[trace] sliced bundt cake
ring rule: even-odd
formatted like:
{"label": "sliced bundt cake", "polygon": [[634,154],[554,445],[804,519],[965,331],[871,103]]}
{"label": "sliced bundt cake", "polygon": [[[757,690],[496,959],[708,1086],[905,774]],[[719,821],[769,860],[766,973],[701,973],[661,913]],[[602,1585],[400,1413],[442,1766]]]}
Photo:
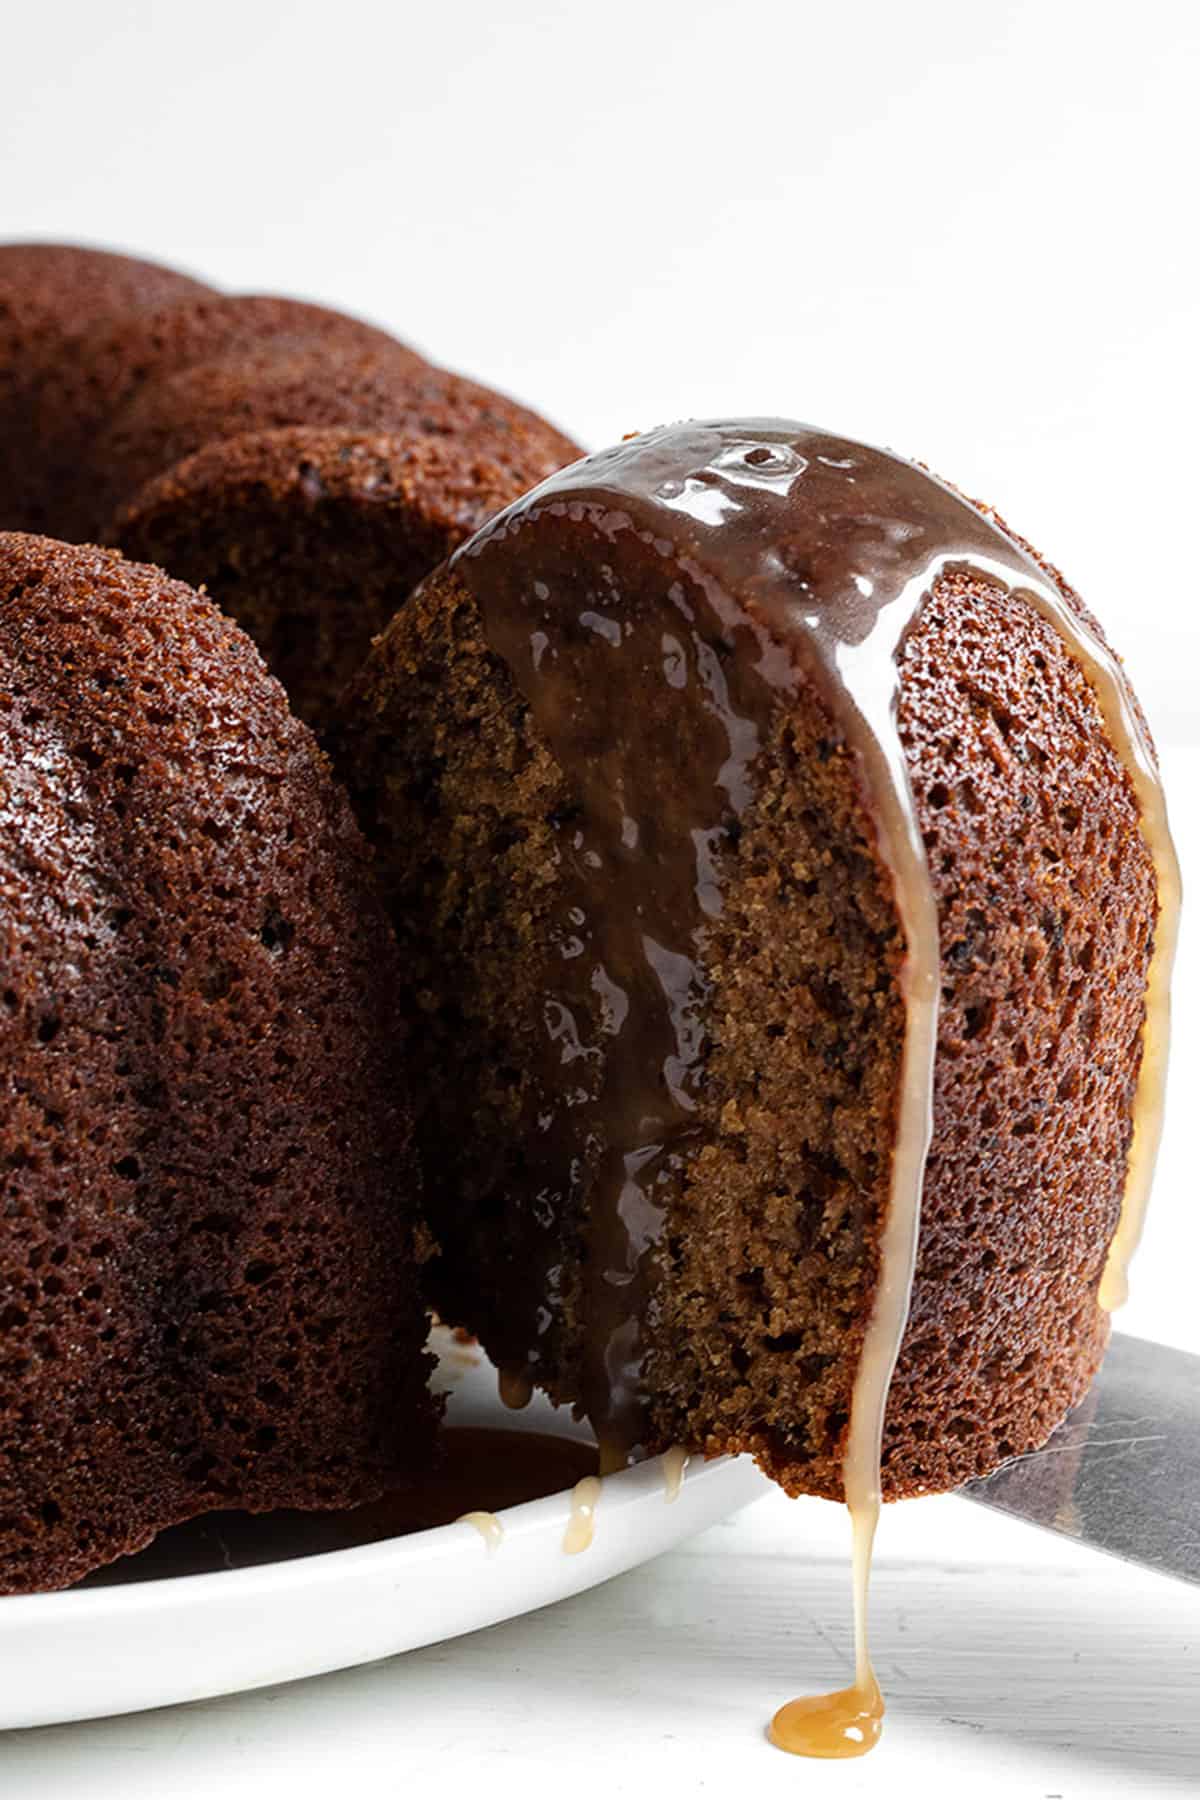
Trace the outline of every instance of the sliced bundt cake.
{"label": "sliced bundt cake", "polygon": [[1175,885],[1151,751],[1117,666],[1071,591],[988,514],[903,460],[782,421],[747,421],[653,432],[562,472],[500,515],[424,583],[378,642],[345,707],[341,751],[388,890],[420,1035],[420,1133],[440,1254],[430,1271],[436,1305],[479,1333],[496,1360],[589,1412],[614,1464],[633,1449],[749,1450],[792,1492],[874,1492],[883,1403],[915,1275],[882,1444],[886,1495],[949,1488],[1043,1441],[1095,1372],[1108,1331],[1098,1292],[1123,1200],[1134,1217],[1153,1150]]}
{"label": "sliced bundt cake", "polygon": [[415,1266],[423,1248],[396,1036],[399,965],[373,890],[365,847],[322,755],[241,630],[192,589],[110,552],[0,534],[0,1484],[0,1593],[59,1586],[146,1542],[162,1527],[213,1507],[341,1507],[425,1468],[435,1435]]}

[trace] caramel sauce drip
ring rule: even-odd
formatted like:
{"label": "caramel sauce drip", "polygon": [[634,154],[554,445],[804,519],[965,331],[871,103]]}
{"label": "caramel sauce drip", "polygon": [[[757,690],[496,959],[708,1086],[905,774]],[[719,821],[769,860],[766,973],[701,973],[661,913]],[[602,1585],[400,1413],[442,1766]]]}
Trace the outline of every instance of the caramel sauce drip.
{"label": "caramel sauce drip", "polygon": [[[583,1043],[566,1008],[548,1013],[560,1063],[582,1065],[567,1126],[548,1112],[549,1160],[582,1172],[573,1203],[586,1196],[588,1365],[583,1398],[611,1468],[636,1447],[644,1425],[642,1324],[665,1218],[664,1194],[686,1156],[703,1044],[703,929],[722,907],[717,870],[723,831],[752,799],[753,761],[773,705],[807,683],[820,693],[854,754],[902,930],[905,1031],[890,1189],[879,1227],[870,1305],[853,1390],[844,1461],[844,1488],[854,1530],[856,1680],[851,1689],[784,1707],[772,1727],[773,1742],[811,1754],[859,1755],[878,1738],[882,1707],[867,1648],[867,1583],[881,1495],[881,1457],[887,1397],[908,1314],[931,1118],[940,975],[936,902],[896,721],[902,643],[939,579],[960,570],[1024,598],[1056,631],[1085,674],[1136,796],[1158,883],[1158,913],[1124,1200],[1099,1299],[1118,1304],[1145,1207],[1160,1130],[1179,879],[1152,749],[1118,661],[1032,558],[978,508],[916,466],[882,451],[783,420],[683,424],[646,433],[564,470],[507,510],[456,554],[455,567],[477,596],[490,642],[507,663],[555,757],[583,795],[584,826],[564,849],[589,881],[595,907],[576,922],[615,1022],[607,1042]],[[665,686],[704,685],[714,730],[692,755],[690,818],[657,821],[653,758],[606,759],[603,733],[578,705],[589,631],[623,654],[650,721]],[[655,581],[679,613],[679,631],[659,670],[635,661],[620,576],[632,568],[636,584]],[[713,617],[760,677],[761,704],[739,712],[703,655]],[[588,566],[567,526],[591,531],[597,567]],[[658,825],[652,857],[639,853],[644,831]]]}
{"label": "caramel sauce drip", "polygon": [[870,1656],[868,1628],[868,1593],[874,1537],[879,1515],[878,1499],[859,1495],[847,1502],[852,1526],[852,1582],[855,1647],[855,1678],[852,1686],[820,1695],[803,1696],[787,1703],[776,1713],[767,1732],[771,1742],[790,1753],[825,1758],[856,1758],[873,1748],[881,1734],[885,1707]]}
{"label": "caramel sauce drip", "polygon": [[590,1548],[594,1538],[596,1510],[602,1491],[600,1478],[589,1476],[578,1482],[572,1491],[570,1513],[563,1540],[562,1548],[565,1554],[578,1554]]}
{"label": "caramel sauce drip", "polygon": [[534,1384],[529,1371],[524,1368],[502,1367],[498,1372],[497,1384],[499,1397],[503,1405],[510,1410],[519,1411],[528,1406],[532,1398]]}
{"label": "caramel sauce drip", "polygon": [[792,1754],[829,1759],[855,1758],[872,1749],[881,1735],[884,1704],[873,1674],[862,1687],[858,1684],[825,1694],[794,1699],[778,1710],[768,1727],[769,1740],[777,1747]]}
{"label": "caramel sauce drip", "polygon": [[667,1503],[673,1503],[678,1499],[682,1489],[683,1480],[690,1457],[688,1452],[680,1446],[673,1446],[664,1453],[661,1459],[664,1479],[664,1496]]}
{"label": "caramel sauce drip", "polygon": [[473,1510],[461,1514],[456,1522],[471,1525],[483,1539],[489,1552],[497,1550],[503,1542],[504,1532],[503,1524],[494,1512],[483,1510]]}

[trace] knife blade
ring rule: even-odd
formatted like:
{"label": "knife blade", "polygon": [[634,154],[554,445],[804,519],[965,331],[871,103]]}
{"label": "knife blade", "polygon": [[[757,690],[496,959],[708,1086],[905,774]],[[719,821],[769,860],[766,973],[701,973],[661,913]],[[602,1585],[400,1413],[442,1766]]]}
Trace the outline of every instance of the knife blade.
{"label": "knife blade", "polygon": [[1200,1584],[1200,1357],[1123,1334],[1114,1333],[1104,1362],[1089,1393],[1040,1450],[1010,1460],[986,1478],[970,1482],[958,1491],[966,1498],[1155,1571]]}

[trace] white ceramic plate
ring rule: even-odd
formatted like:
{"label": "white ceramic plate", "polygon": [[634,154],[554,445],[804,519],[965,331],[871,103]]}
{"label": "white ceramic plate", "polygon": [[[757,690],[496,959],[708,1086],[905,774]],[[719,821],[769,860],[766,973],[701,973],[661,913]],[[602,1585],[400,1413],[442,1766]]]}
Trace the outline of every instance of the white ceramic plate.
{"label": "white ceramic plate", "polygon": [[[747,1459],[691,1462],[672,1502],[659,1459],[607,1478],[602,1483],[591,1546],[579,1554],[565,1554],[562,1542],[571,1512],[570,1488],[499,1512],[504,1539],[493,1549],[471,1524],[457,1523],[335,1550],[327,1549],[330,1516],[313,1519],[311,1554],[297,1514],[262,1519],[225,1537],[202,1521],[164,1535],[149,1551],[67,1593],[0,1598],[0,1727],[34,1726],[129,1712],[277,1683],[372,1661],[494,1624],[594,1586],[655,1556],[767,1492],[770,1485]],[[456,1426],[535,1430],[587,1441],[586,1431],[538,1397],[520,1414],[499,1404],[494,1372],[477,1351],[436,1332],[440,1385],[449,1392],[448,1421]],[[218,1564],[211,1573],[188,1573],[198,1561]]]}

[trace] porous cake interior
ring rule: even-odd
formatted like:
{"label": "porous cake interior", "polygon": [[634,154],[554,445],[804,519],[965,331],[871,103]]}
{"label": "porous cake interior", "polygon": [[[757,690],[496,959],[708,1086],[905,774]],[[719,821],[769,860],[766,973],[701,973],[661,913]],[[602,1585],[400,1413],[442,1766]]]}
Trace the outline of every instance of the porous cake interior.
{"label": "porous cake interior", "polygon": [[[575,774],[565,773],[502,660],[487,645],[475,599],[450,571],[426,583],[379,644],[341,748],[371,835],[415,995],[420,1128],[433,1227],[442,1249],[431,1278],[438,1309],[477,1331],[498,1362],[529,1371],[559,1400],[580,1402],[615,1313],[595,1291],[630,1275],[596,1228],[612,1094],[622,1089],[621,992],[637,1007],[637,971],[623,978],[588,939],[597,879],[579,850],[612,794],[639,822],[646,905],[685,903],[669,849],[700,815],[710,822],[686,869],[707,890],[693,939],[695,966],[677,1003],[680,1044],[691,1051],[690,1113],[676,1124],[669,1155],[657,1160],[654,1229],[643,1238],[630,1303],[639,1310],[632,1353],[651,1399],[638,1422],[641,1447],[751,1448],[794,1488],[840,1494],[839,1452],[872,1283],[874,1238],[887,1189],[903,1020],[895,976],[902,948],[848,759],[815,700],[780,709],[730,631],[692,594],[693,628],[650,570],[623,593],[629,640],[608,664],[593,614],[568,609],[555,647]],[[704,770],[721,769],[740,744],[743,766],[732,795],[703,798]]]}
{"label": "porous cake interior", "polygon": [[[424,585],[381,639],[351,697],[341,746],[412,976],[423,1155],[441,1258],[433,1270],[435,1304],[480,1333],[494,1356],[597,1416],[596,1368],[642,1387],[641,1447],[751,1449],[787,1488],[838,1496],[851,1384],[876,1276],[876,1236],[890,1171],[904,1020],[897,982],[903,949],[855,765],[806,680],[769,690],[763,671],[780,648],[752,641],[744,608],[720,620],[647,554],[586,543],[557,517],[537,557],[558,559],[546,629],[505,635],[499,609],[482,620],[466,556]],[[898,722],[939,913],[942,985],[933,1117],[912,1308],[888,1407],[882,1482],[887,1495],[946,1489],[1040,1443],[1087,1388],[1108,1334],[1096,1294],[1122,1197],[1156,906],[1153,869],[1130,785],[1071,650],[1019,597],[959,573],[937,587],[903,645]],[[677,1108],[649,1198],[644,1177],[614,1202],[635,1254],[616,1241],[605,1102],[628,1138],[630,1064],[656,1056],[666,1082],[671,1056],[612,1012],[622,993],[650,1010],[672,986],[688,1116]],[[672,918],[685,920],[653,996],[630,967],[606,989],[604,933],[625,953],[642,928],[665,945]],[[614,835],[619,814],[637,824],[636,852],[620,867]],[[607,883],[585,861],[596,845],[618,871]]]}

